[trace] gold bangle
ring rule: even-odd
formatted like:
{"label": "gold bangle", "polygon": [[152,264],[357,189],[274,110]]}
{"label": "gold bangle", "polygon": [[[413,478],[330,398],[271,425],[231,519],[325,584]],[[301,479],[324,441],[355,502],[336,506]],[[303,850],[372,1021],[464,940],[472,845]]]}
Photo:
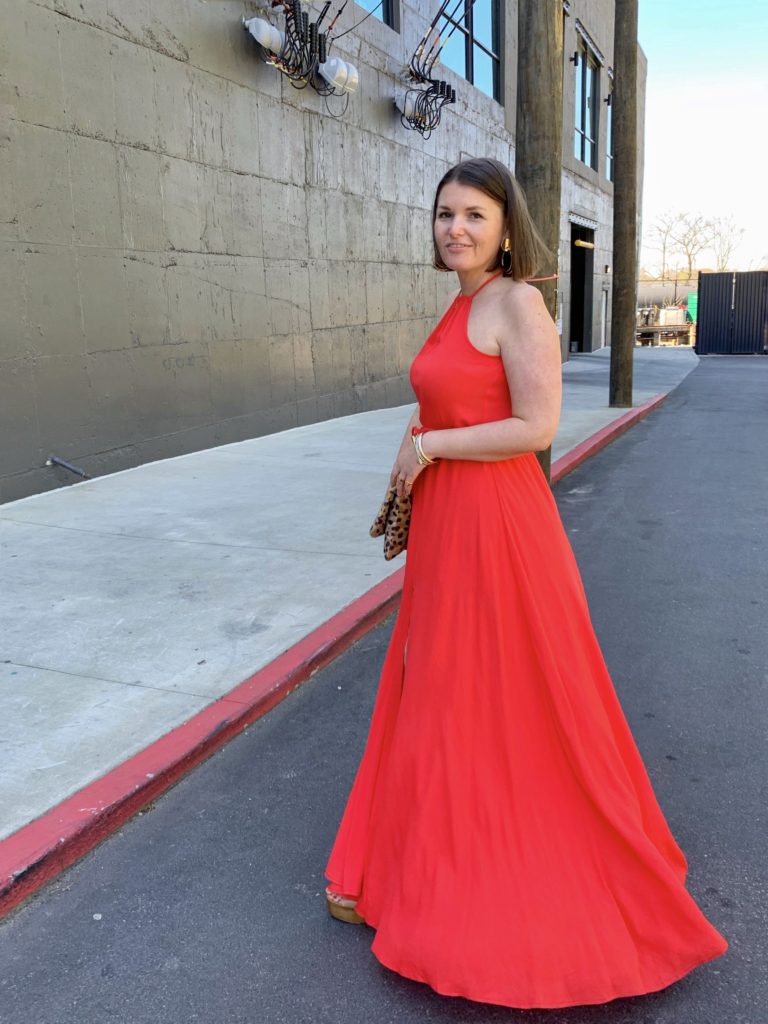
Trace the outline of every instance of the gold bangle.
{"label": "gold bangle", "polygon": [[424,452],[423,447],[422,434],[416,434],[417,441],[417,445],[418,451],[425,461],[425,464],[434,464],[435,459],[429,456]]}
{"label": "gold bangle", "polygon": [[421,435],[413,435],[411,437],[417,456],[418,461],[420,465],[428,465],[428,459],[421,449],[419,444],[418,437]]}

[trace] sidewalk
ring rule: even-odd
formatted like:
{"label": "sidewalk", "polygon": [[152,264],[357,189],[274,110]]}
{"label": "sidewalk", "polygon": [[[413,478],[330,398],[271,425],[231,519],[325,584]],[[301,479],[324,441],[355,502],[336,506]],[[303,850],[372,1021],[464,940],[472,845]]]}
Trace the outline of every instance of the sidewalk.
{"label": "sidewalk", "polygon": [[[404,558],[385,563],[379,540],[367,536],[412,405],[354,415],[151,464],[0,506],[1,567],[0,612],[0,901],[57,846],[68,843],[73,817],[105,819],[102,835],[110,830],[108,788],[72,796],[130,761],[136,801],[123,818],[154,795],[140,783],[160,775],[170,749],[179,766],[164,787],[216,746],[200,747],[232,721],[236,708],[254,701],[254,674],[261,670],[258,717],[311,672],[276,690],[287,662],[274,660],[311,636],[322,638],[329,658],[395,604]],[[552,452],[552,467],[599,431],[604,444],[618,421],[632,420],[631,410],[608,408],[609,349],[572,358],[565,365],[561,424]],[[670,392],[699,362],[688,348],[634,349],[634,407]],[[146,757],[134,757],[170,733],[175,739]],[[196,732],[170,732],[194,717]],[[24,827],[32,822],[48,830],[34,834]]]}

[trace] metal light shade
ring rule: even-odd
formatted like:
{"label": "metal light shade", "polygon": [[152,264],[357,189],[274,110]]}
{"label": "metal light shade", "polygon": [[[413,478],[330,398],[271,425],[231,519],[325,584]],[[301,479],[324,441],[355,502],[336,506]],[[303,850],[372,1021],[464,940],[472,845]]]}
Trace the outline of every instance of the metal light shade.
{"label": "metal light shade", "polygon": [[359,79],[357,68],[353,65],[339,58],[331,58],[330,60],[318,65],[318,71],[331,86],[349,92],[354,91],[357,87]]}
{"label": "metal light shade", "polygon": [[359,75],[356,66],[349,63],[347,63],[348,75],[344,89],[348,92],[356,90],[359,82]]}
{"label": "metal light shade", "polygon": [[284,41],[284,33],[262,18],[255,17],[248,19],[243,23],[253,37],[266,49],[274,53],[279,53],[283,47]]}
{"label": "metal light shade", "polygon": [[348,76],[348,69],[346,63],[339,58],[330,58],[332,59],[318,65],[318,71],[327,82],[335,88],[344,89]]}

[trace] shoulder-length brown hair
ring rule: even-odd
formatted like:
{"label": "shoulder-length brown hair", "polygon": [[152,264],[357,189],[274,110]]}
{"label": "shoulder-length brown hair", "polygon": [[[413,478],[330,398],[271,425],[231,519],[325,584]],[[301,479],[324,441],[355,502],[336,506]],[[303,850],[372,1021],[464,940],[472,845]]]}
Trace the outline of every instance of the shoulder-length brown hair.
{"label": "shoulder-length brown hair", "polygon": [[[483,192],[502,206],[505,228],[504,237],[509,237],[511,244],[511,268],[503,274],[516,280],[523,280],[532,277],[550,254],[539,234],[530,216],[522,188],[504,164],[492,158],[472,158],[458,163],[449,169],[438,184],[433,205],[432,224],[434,253],[433,266],[440,271],[450,270],[441,259],[434,235],[434,227],[441,188],[451,182],[471,186]],[[492,271],[501,267],[501,248],[494,261],[486,270]]]}

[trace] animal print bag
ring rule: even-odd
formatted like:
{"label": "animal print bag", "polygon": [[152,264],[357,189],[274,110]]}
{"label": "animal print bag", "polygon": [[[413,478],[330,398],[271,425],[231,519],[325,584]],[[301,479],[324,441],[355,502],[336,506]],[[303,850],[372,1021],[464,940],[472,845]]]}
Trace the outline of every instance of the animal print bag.
{"label": "animal print bag", "polygon": [[411,496],[399,497],[395,486],[391,486],[369,531],[372,537],[384,535],[384,556],[386,560],[390,560],[406,549],[412,504]]}

